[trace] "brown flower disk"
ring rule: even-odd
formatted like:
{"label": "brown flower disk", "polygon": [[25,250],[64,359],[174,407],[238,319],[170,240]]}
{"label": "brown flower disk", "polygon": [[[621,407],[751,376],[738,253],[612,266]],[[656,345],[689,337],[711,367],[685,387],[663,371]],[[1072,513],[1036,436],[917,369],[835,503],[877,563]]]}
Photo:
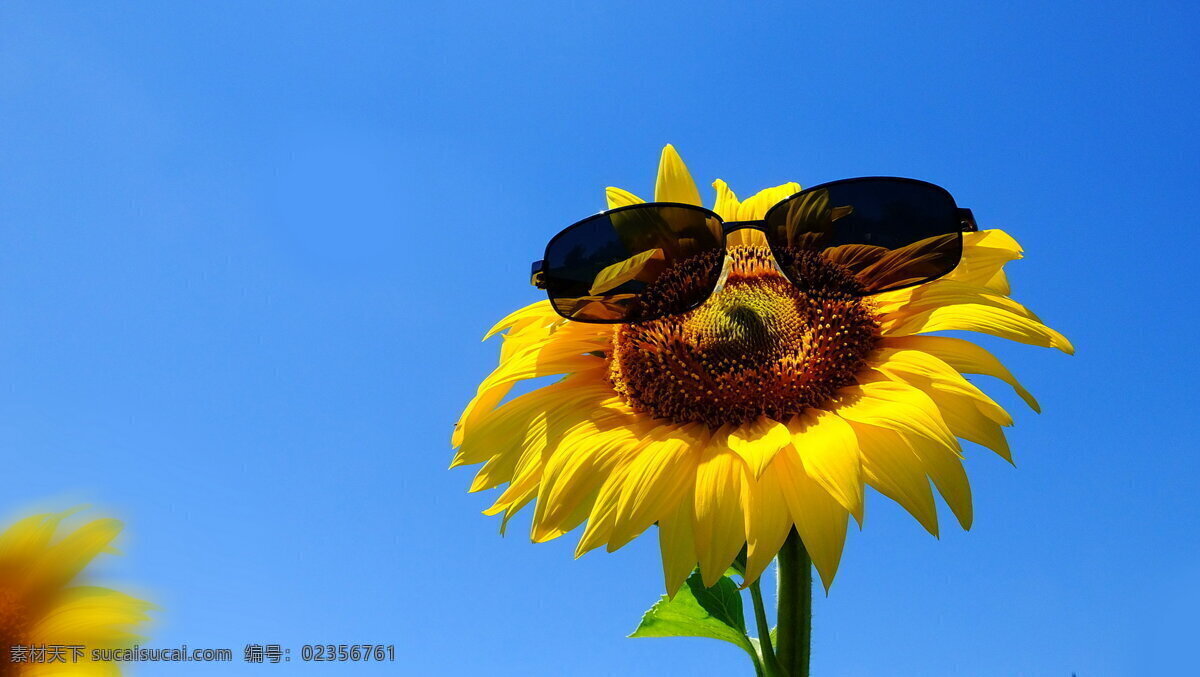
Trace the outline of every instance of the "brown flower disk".
{"label": "brown flower disk", "polygon": [[27,624],[28,613],[21,599],[11,591],[6,589],[0,589],[0,641],[4,648],[0,656],[0,677],[19,674],[22,669],[22,664],[12,662],[9,647],[24,644],[28,629]]}
{"label": "brown flower disk", "polygon": [[[677,423],[702,422],[714,427],[727,423],[739,424],[764,415],[779,420],[828,403],[839,388],[856,382],[854,377],[877,342],[878,326],[862,297],[852,293],[859,287],[852,276],[810,251],[789,257],[786,266],[802,289],[777,272],[768,248],[753,246],[731,248],[732,268],[724,288],[694,310],[642,323],[620,325],[616,330],[607,373],[614,388],[634,410]],[[671,295],[673,290],[650,287],[645,294]],[[688,282],[674,279],[670,287]]]}

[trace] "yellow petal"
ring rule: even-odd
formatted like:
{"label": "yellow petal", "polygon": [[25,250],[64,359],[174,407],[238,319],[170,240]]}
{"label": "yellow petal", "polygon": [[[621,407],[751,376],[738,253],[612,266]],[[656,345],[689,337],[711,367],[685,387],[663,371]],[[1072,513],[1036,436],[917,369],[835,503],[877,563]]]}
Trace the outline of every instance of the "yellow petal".
{"label": "yellow petal", "polygon": [[743,458],[756,477],[761,475],[779,450],[791,443],[791,435],[786,425],[764,416],[759,417],[730,430],[726,439],[729,447]]}
{"label": "yellow petal", "polygon": [[952,450],[927,438],[905,435],[905,441],[921,460],[925,471],[956,517],[963,529],[970,529],[973,517],[971,492],[967,476],[960,459]]}
{"label": "yellow petal", "polygon": [[[1021,258],[1021,249],[1018,243],[1004,231],[995,229],[964,233],[964,246],[963,255],[959,265],[944,278],[986,286],[990,286],[1001,272],[1004,265],[1011,261]],[[1005,280],[1005,288],[991,287],[999,291],[1007,293]]]}
{"label": "yellow petal", "polygon": [[[949,390],[937,387],[931,379],[912,374],[906,374],[901,377],[904,382],[924,392],[936,405],[946,425],[955,436],[983,446],[993,451],[1011,463],[1011,453],[1000,424],[985,415],[978,406],[976,398],[964,394],[960,391]],[[889,377],[881,374],[884,379]]]}
{"label": "yellow petal", "polygon": [[531,526],[531,541],[535,543],[543,543],[573,531],[588,519],[600,490],[597,488],[577,501],[569,511],[559,518],[552,522],[548,520],[541,523],[534,522]]}
{"label": "yellow petal", "polygon": [[899,316],[882,329],[885,336],[901,336],[947,330],[975,331],[1032,345],[1055,348],[1072,355],[1075,349],[1062,334],[1038,322],[1003,309],[976,304],[955,304]]}
{"label": "yellow petal", "polygon": [[736,221],[737,217],[739,201],[735,193],[730,189],[725,181],[718,179],[713,182],[712,186],[716,191],[716,199],[714,205],[713,211],[727,221]]}
{"label": "yellow petal", "polygon": [[[491,507],[485,510],[483,514],[494,515],[501,511],[506,511],[506,520],[517,510],[539,494],[541,480],[548,460],[558,451],[567,454],[581,453],[581,449],[592,449],[597,443],[598,423],[606,428],[611,427],[612,411],[591,402],[574,410],[570,407],[538,412],[529,423],[519,457],[515,465],[509,485]],[[479,480],[478,476],[471,490],[478,490]],[[591,397],[585,395],[582,402],[588,402]]]}
{"label": "yellow petal", "polygon": [[618,492],[610,490],[606,492],[602,488],[595,500],[587,520],[587,524],[574,553],[576,558],[608,542],[615,522],[617,503],[619,496]]}
{"label": "yellow petal", "polygon": [[484,341],[502,331],[518,329],[525,327],[531,324],[547,324],[557,322],[562,319],[554,312],[551,302],[547,299],[524,307],[511,313],[496,323],[484,336]]}
{"label": "yellow petal", "polygon": [[[498,366],[480,385],[480,391],[504,384],[543,376],[603,368],[603,359],[587,353],[606,349],[611,341],[606,337],[567,337],[560,334],[562,338],[540,341],[521,350]],[[571,331],[564,328],[563,334]],[[584,323],[570,323],[575,326]]]}
{"label": "yellow petal", "polygon": [[[548,413],[539,413],[531,422],[521,454],[517,461],[508,486],[496,500],[492,506],[483,512],[487,515],[493,515],[509,509],[515,504],[525,501],[530,495],[532,490],[536,490],[544,467],[543,459],[546,455],[548,442],[547,435]],[[587,430],[586,421],[576,425],[575,430]],[[471,490],[478,490],[474,484]]]}
{"label": "yellow petal", "polygon": [[580,354],[578,346],[551,346],[531,351],[525,351],[514,359],[507,362],[494,372],[484,382],[486,389],[535,378],[571,373],[599,372],[605,368],[604,358],[591,354]]}
{"label": "yellow petal", "polygon": [[793,522],[781,485],[781,472],[772,466],[754,482],[749,484],[751,509],[746,511],[747,561],[743,585],[748,585],[756,581],[776,555],[792,528]]}
{"label": "yellow petal", "polygon": [[672,598],[697,565],[697,557],[693,530],[694,514],[694,486],[687,491],[674,512],[668,514],[659,520],[659,539],[667,596]]}
{"label": "yellow petal", "polygon": [[[587,519],[587,525],[574,554],[577,558],[601,545],[610,542],[612,534],[618,515],[617,511],[620,498],[621,483],[629,468],[618,463],[597,494]],[[641,448],[641,443],[630,448],[622,458],[634,457]],[[639,427],[636,434],[639,437],[650,437],[649,428]]]}
{"label": "yellow petal", "polygon": [[[792,182],[765,189],[745,200],[730,207],[736,207],[730,220],[736,220],[741,221],[762,219],[770,208],[780,201],[800,190],[799,184]],[[728,239],[729,246],[767,246],[764,234],[760,231],[751,229],[744,229],[733,232]]]}
{"label": "yellow petal", "polygon": [[588,499],[592,498],[620,459],[635,451],[641,444],[630,427],[617,426],[607,430],[596,428],[578,443],[565,442],[557,447],[546,462],[535,509],[531,537],[536,542],[543,542],[559,536],[575,526],[575,520],[580,518],[581,505],[590,511]]}
{"label": "yellow petal", "polygon": [[938,441],[948,447],[957,449],[958,445],[953,434],[946,425],[935,403],[923,391],[903,383],[888,381],[877,381],[844,388],[839,391],[840,400],[835,411],[837,415],[848,421],[868,424],[930,438]]}
{"label": "yellow petal", "polygon": [[[536,412],[528,420],[524,429],[505,440],[508,444],[498,453],[486,462],[476,475],[468,491],[472,493],[483,491],[497,487],[504,483],[516,483],[517,479],[528,474],[537,467],[548,442],[547,433],[550,416],[549,412]],[[514,496],[524,495],[526,485],[516,489],[509,487],[484,514],[494,515],[508,508]]]}
{"label": "yellow petal", "polygon": [[992,290],[1000,294],[1007,295],[1011,295],[1011,287],[1006,274],[1005,270],[998,270],[992,276],[982,283],[984,287]]}
{"label": "yellow petal", "polygon": [[616,288],[628,282],[636,280],[646,283],[653,282],[657,277],[667,267],[666,256],[662,248],[652,248],[603,268],[593,279],[592,285],[588,291],[589,295],[599,295]]}
{"label": "yellow petal", "polygon": [[655,191],[655,202],[671,202],[689,204],[698,206],[702,205],[700,194],[696,185],[683,161],[672,145],[667,144],[662,151]]}
{"label": "yellow petal", "polygon": [[802,467],[800,457],[791,450],[786,450],[778,456],[771,469],[779,473],[779,486],[783,494],[798,533],[821,578],[827,592],[834,579],[843,550],[849,514],[826,490],[816,483]]}
{"label": "yellow petal", "polygon": [[56,514],[36,514],[17,521],[0,536],[0,567],[6,561],[27,561],[35,557],[48,546],[60,524],[70,513],[58,513]]}
{"label": "yellow petal", "polygon": [[739,205],[737,215],[739,221],[750,220],[756,220],[764,218],[768,210],[776,204],[801,190],[799,184],[791,182],[764,189],[743,201]]}
{"label": "yellow petal", "polygon": [[939,535],[935,503],[922,463],[900,433],[884,428],[851,421],[862,450],[862,461],[865,478],[871,486],[898,503],[917,519],[920,524],[934,536]]}
{"label": "yellow petal", "polygon": [[[47,611],[28,632],[25,638],[30,644],[84,644],[93,648],[114,648],[127,645],[139,639],[128,631],[150,619],[147,612],[156,607],[152,604],[113,590],[91,586],[76,586],[64,590],[52,608]],[[94,674],[86,671],[69,670],[65,674],[71,675]]]}
{"label": "yellow petal", "polygon": [[1019,382],[1013,375],[992,353],[972,342],[956,338],[940,336],[908,336],[902,337],[884,338],[880,344],[886,347],[907,350],[919,350],[937,357],[959,372],[991,376],[1004,381],[1036,412],[1040,412],[1040,406],[1037,401]]}
{"label": "yellow petal", "polygon": [[697,470],[694,503],[694,535],[701,574],[705,586],[711,587],[721,578],[746,541],[744,518],[748,498],[745,485],[745,464],[736,453],[717,444],[709,444],[704,450]]}
{"label": "yellow petal", "polygon": [[[511,390],[512,382],[495,387],[487,388],[480,388],[465,408],[463,413],[453,429],[451,441],[454,448],[462,445],[468,431],[479,425],[484,417],[495,409]],[[450,466],[454,467],[458,464],[457,459]]]}
{"label": "yellow petal", "polygon": [[[518,512],[535,499],[538,487],[536,483],[526,486],[520,496],[511,501],[502,516],[499,532],[503,537],[506,533],[507,524]],[[540,476],[540,467],[538,473]]]}
{"label": "yellow petal", "polygon": [[873,353],[871,362],[872,366],[894,380],[914,384],[927,382],[935,389],[965,396],[971,398],[980,411],[1000,425],[1007,426],[1012,424],[1012,418],[1005,410],[979,389],[968,381],[957,371],[935,356],[920,350],[900,350],[889,348],[882,348]]}
{"label": "yellow petal", "polygon": [[34,568],[41,585],[48,587],[59,587],[67,584],[116,538],[123,526],[119,520],[103,517],[84,524],[47,549]]}
{"label": "yellow petal", "polygon": [[1040,323],[1040,318],[1021,304],[986,287],[943,278],[928,283],[878,295],[873,301],[878,311],[888,315],[883,324],[902,322],[905,316],[944,306],[974,304],[1003,309],[1030,320]]}
{"label": "yellow petal", "polygon": [[792,446],[803,463],[803,469],[810,478],[823,488],[861,524],[863,519],[864,493],[860,455],[857,439],[852,428],[838,416],[822,410],[812,409],[804,415],[792,417],[787,426],[792,437]]}
{"label": "yellow petal", "polygon": [[659,427],[651,436],[651,440],[628,459],[620,484],[614,525],[608,548],[611,552],[627,543],[665,515],[674,513],[686,490],[694,488],[697,462],[709,439],[708,428],[702,424],[692,424],[679,426],[667,424]]}
{"label": "yellow petal", "polygon": [[[521,446],[530,422],[539,413],[557,412],[558,417],[571,414],[587,406],[589,411],[613,395],[611,388],[603,383],[597,383],[590,374],[569,376],[558,382],[514,398],[492,411],[480,416],[477,425],[466,434],[451,466],[476,464],[517,449]],[[576,420],[585,418],[579,415]]]}
{"label": "yellow petal", "polygon": [[[585,353],[602,350],[611,342],[611,335],[589,333],[584,323],[567,323],[536,334],[529,340],[509,334],[505,335],[501,364],[481,384],[456,424],[452,437],[452,446],[461,446],[474,429],[480,427],[507,395],[515,382],[541,375],[593,370],[603,368],[603,360]],[[457,458],[451,467],[462,464]]]}
{"label": "yellow petal", "polygon": [[644,203],[641,198],[625,190],[614,187],[608,187],[606,190],[606,197],[608,208],[613,209],[620,207]]}
{"label": "yellow petal", "polygon": [[997,255],[1005,257],[1010,261],[1021,257],[1023,249],[1013,237],[1001,229],[993,228],[964,233],[964,245],[971,248],[981,248],[1004,253]]}

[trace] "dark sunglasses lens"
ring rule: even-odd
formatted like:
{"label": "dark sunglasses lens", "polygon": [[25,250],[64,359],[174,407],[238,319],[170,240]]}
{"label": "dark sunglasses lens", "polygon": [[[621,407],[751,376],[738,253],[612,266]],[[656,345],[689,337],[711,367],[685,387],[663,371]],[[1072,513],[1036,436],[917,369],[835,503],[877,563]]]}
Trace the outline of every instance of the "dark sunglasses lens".
{"label": "dark sunglasses lens", "polygon": [[893,179],[861,179],[834,183],[804,191],[773,208],[766,218],[767,237],[778,263],[793,281],[801,286],[820,269],[828,270],[828,263],[851,275],[864,293],[876,293],[909,286],[937,278],[953,270],[962,255],[961,225],[954,199],[942,188],[922,182]]}
{"label": "dark sunglasses lens", "polygon": [[716,286],[724,263],[724,242],[720,220],[706,210],[674,205],[648,205],[633,207],[595,216],[566,229],[552,240],[547,248],[544,266],[544,281],[551,300],[558,312],[565,317],[584,322],[634,322],[686,311],[702,303]]}

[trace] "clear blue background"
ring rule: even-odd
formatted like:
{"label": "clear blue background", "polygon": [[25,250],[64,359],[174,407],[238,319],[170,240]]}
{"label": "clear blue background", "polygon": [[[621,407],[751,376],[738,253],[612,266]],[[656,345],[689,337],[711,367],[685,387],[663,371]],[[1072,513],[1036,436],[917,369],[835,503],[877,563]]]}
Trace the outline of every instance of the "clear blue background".
{"label": "clear blue background", "polygon": [[711,641],[624,639],[662,588],[655,537],[572,562],[574,536],[536,547],[525,539],[526,519],[500,539],[496,520],[478,515],[491,498],[465,494],[471,470],[446,471],[452,421],[496,359],[497,345],[477,341],[494,319],[539,297],[527,284],[527,264],[560,226],[601,208],[606,184],[650,195],[660,146],[674,142],[703,186],[722,176],[743,196],[768,185],[876,174],[914,176],[944,184],[987,225],[1004,226],[1026,246],[1028,258],[1010,268],[1017,296],[1077,343],[1078,356],[990,341],[1045,406],[1036,417],[998,383],[990,390],[1016,413],[1016,470],[978,448],[968,450],[978,518],[970,534],[948,523],[939,542],[879,494],[870,496],[866,530],[852,533],[832,594],[817,600],[814,675],[1141,675],[1194,670],[1195,610],[1200,601],[1197,527],[1196,356],[1198,14],[1189,3],[754,3],[524,3],[516,10],[493,3],[6,3],[0,4],[0,442],[4,466],[3,514],[89,502],[128,521],[123,557],[104,559],[98,580],[136,590],[160,602],[152,646],[241,647],[246,643],[395,642],[403,661],[389,666],[145,666],[135,674],[677,675],[747,673],[739,651]]}

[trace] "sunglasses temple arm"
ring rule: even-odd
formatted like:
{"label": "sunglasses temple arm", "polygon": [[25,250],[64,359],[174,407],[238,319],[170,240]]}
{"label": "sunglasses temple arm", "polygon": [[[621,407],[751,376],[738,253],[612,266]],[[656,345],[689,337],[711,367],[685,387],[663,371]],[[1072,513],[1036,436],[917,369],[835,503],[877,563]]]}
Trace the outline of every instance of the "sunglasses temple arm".
{"label": "sunglasses temple arm", "polygon": [[978,231],[978,227],[972,212],[970,209],[964,208],[958,208],[957,210],[962,232],[974,232]]}
{"label": "sunglasses temple arm", "polygon": [[535,287],[541,289],[545,289],[544,270],[544,260],[533,261],[531,268],[531,274],[530,283]]}

